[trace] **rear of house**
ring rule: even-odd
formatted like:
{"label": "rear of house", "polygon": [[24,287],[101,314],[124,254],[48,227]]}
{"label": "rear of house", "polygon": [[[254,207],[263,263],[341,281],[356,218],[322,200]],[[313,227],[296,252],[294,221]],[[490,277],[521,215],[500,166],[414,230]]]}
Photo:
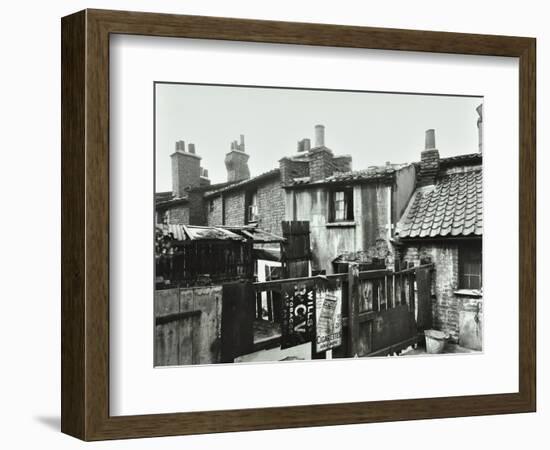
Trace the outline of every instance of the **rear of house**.
{"label": "rear of house", "polygon": [[441,159],[435,145],[435,135],[433,130],[427,130],[426,149],[422,152],[416,189],[397,227],[396,234],[401,262],[406,265],[433,262],[435,267],[433,287],[433,327],[449,334],[451,340],[463,347],[478,350],[482,349],[483,302],[482,263],[483,205],[482,152]]}

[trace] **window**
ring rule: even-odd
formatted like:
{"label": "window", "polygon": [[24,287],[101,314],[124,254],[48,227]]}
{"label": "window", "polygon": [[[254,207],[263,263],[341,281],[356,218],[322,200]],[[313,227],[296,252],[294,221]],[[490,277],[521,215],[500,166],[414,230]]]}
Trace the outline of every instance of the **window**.
{"label": "window", "polygon": [[331,192],[330,213],[329,221],[334,222],[351,221],[354,219],[353,214],[353,188],[347,188],[345,189],[341,189]]}
{"label": "window", "polygon": [[459,289],[465,289],[480,290],[482,287],[482,252],[481,243],[472,244],[464,245],[459,248]]}
{"label": "window", "polygon": [[250,191],[246,193],[246,222],[258,222],[258,214],[257,195],[257,191]]}
{"label": "window", "polygon": [[168,224],[169,222],[169,210],[164,210],[166,211],[159,211],[157,216],[159,225],[160,224]]}
{"label": "window", "polygon": [[215,200],[213,199],[212,198],[209,202],[209,211],[210,213],[214,212],[215,208]]}

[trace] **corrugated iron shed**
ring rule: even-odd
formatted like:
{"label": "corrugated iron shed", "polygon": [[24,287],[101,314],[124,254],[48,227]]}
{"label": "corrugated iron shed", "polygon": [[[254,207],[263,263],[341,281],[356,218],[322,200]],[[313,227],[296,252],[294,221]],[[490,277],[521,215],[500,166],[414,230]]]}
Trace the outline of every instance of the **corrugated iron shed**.
{"label": "corrugated iron shed", "polygon": [[253,226],[230,227],[218,226],[197,226],[178,224],[157,224],[157,230],[165,236],[173,237],[176,241],[195,240],[230,240],[245,241],[252,240],[253,243],[277,243],[284,242],[284,238]]}

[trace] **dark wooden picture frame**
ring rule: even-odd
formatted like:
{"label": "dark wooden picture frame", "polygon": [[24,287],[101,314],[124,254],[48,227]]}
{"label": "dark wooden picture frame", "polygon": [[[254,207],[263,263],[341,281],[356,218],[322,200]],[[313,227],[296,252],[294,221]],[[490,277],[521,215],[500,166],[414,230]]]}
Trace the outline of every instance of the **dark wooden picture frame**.
{"label": "dark wooden picture frame", "polygon": [[[62,18],[62,347],[62,432],[86,440],[144,437],[299,427],[525,412],[536,411],[536,141],[535,107],[536,39],[530,38],[343,26],[98,10],[86,10]],[[515,393],[266,408],[131,416],[109,416],[109,38],[110,34],[123,34],[375,49],[513,57],[519,58],[519,244],[519,391]]]}

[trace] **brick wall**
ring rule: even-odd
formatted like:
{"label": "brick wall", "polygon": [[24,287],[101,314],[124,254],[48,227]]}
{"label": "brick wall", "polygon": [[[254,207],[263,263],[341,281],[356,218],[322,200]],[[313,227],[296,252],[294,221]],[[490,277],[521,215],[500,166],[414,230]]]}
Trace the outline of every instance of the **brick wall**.
{"label": "brick wall", "polygon": [[329,176],[333,174],[334,167],[332,161],[333,156],[331,151],[326,148],[319,148],[311,151],[310,154],[309,173],[311,181],[315,181],[322,180]]}
{"label": "brick wall", "polygon": [[424,186],[434,184],[436,176],[438,175],[439,169],[440,160],[439,153],[437,149],[428,149],[421,152],[421,159],[419,175],[418,180],[418,186]]}
{"label": "brick wall", "polygon": [[281,221],[284,220],[285,212],[284,193],[279,179],[274,179],[260,186],[259,187],[257,193],[258,210],[259,216],[258,227],[269,232],[282,236]]}
{"label": "brick wall", "polygon": [[225,206],[225,225],[230,226],[237,226],[245,224],[245,194],[244,190],[239,190],[235,191],[228,192],[224,194]]}
{"label": "brick wall", "polygon": [[279,162],[281,176],[281,180],[283,184],[289,184],[293,179],[298,178],[309,176],[309,162],[307,159],[301,160],[294,160],[290,158],[284,157]]}
{"label": "brick wall", "polygon": [[203,194],[199,192],[189,192],[188,196],[189,214],[189,224],[192,225],[202,226],[206,225],[207,220],[206,216],[207,210],[206,202],[203,197]]}
{"label": "brick wall", "polygon": [[181,205],[179,206],[175,206],[169,209],[169,213],[168,224],[189,224],[189,207],[186,205]]}
{"label": "brick wall", "polygon": [[403,252],[403,260],[406,262],[412,262],[416,265],[419,265],[422,258],[430,257],[435,266],[435,275],[432,280],[432,291],[435,295],[435,299],[432,300],[432,306],[434,323],[433,324],[434,328],[449,333],[452,341],[458,342],[459,336],[459,311],[460,301],[454,293],[458,288],[458,246],[454,244],[429,244],[431,245],[409,246]]}
{"label": "brick wall", "polygon": [[200,164],[201,158],[197,155],[185,152],[177,151],[171,155],[172,185],[174,197],[185,197],[187,188],[200,186]]}
{"label": "brick wall", "polygon": [[352,170],[352,157],[348,155],[343,155],[341,156],[337,156],[333,158],[332,163],[334,167],[334,171],[337,172],[347,172]]}
{"label": "brick wall", "polygon": [[207,225],[212,226],[223,225],[223,220],[222,213],[223,215],[222,200],[222,196],[219,196],[208,199],[205,203],[205,207],[207,211]]}

